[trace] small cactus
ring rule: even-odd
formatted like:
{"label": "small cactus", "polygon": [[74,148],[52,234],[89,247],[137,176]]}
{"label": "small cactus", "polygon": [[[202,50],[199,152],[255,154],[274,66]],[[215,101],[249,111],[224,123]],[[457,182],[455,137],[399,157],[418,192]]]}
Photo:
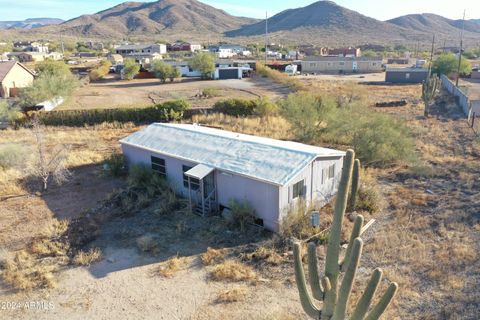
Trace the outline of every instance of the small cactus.
{"label": "small cactus", "polygon": [[[308,290],[302,263],[301,242],[294,243],[294,257],[295,275],[301,303],[304,310],[311,318],[322,320],[343,320],[347,318],[346,311],[356,273],[360,260],[363,247],[363,242],[360,237],[364,219],[360,214],[356,217],[349,243],[343,261],[339,262],[341,229],[344,215],[346,211],[349,187],[352,187],[350,199],[351,204],[353,193],[358,188],[358,171],[361,163],[356,160],[354,166],[354,150],[348,150],[345,158],[335,206],[334,219],[331,227],[326,257],[324,276],[320,279],[317,262],[316,246],[313,242],[308,244],[308,269],[311,295]],[[391,283],[381,299],[371,310],[367,316],[374,295],[382,278],[382,270],[377,268],[373,273],[361,298],[349,319],[354,320],[378,320],[392,300],[398,288],[397,283]],[[313,299],[323,301],[322,309],[316,306]],[[338,280],[340,273],[345,273],[340,285]],[[351,181],[353,172],[357,172],[354,175],[356,182]],[[356,184],[355,189],[352,184]]]}
{"label": "small cactus", "polygon": [[429,116],[429,107],[431,102],[434,98],[438,88],[439,82],[439,78],[436,76],[431,76],[423,82],[422,87],[422,99],[424,103],[425,107],[424,112],[424,116],[427,117]]}

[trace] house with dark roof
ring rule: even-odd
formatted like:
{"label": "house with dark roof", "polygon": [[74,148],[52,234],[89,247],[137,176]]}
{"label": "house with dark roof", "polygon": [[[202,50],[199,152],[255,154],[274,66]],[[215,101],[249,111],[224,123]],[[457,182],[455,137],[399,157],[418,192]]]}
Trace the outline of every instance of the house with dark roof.
{"label": "house with dark roof", "polygon": [[192,211],[201,215],[212,215],[231,208],[232,201],[243,203],[247,202],[255,212],[257,223],[272,231],[279,231],[282,218],[288,214],[290,208],[303,201],[308,203],[323,204],[336,194],[343,164],[345,152],[288,141],[277,140],[216,129],[198,125],[155,123],[128,136],[120,141],[124,155],[129,165],[140,164],[147,166],[155,173],[166,179],[177,194],[188,199]]}
{"label": "house with dark roof", "polygon": [[17,96],[19,89],[26,87],[32,84],[34,79],[34,73],[22,64],[16,61],[0,61],[0,98],[8,98]]}

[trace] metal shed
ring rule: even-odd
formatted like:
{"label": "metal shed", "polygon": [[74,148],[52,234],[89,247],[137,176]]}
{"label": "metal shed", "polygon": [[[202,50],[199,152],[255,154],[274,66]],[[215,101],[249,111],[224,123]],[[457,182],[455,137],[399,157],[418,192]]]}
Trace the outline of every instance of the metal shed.
{"label": "metal shed", "polygon": [[428,69],[420,68],[388,68],[386,71],[386,76],[385,81],[391,83],[421,83],[428,78]]}
{"label": "metal shed", "polygon": [[198,125],[155,123],[119,141],[128,164],[144,164],[165,177],[178,194],[189,199],[193,211],[203,215],[213,214],[224,208],[228,208],[231,200],[242,202],[246,201],[254,208],[259,224],[273,231],[278,231],[282,217],[301,199],[325,203],[336,193],[345,153],[341,151],[306,145],[294,142],[270,139],[210,128]]}

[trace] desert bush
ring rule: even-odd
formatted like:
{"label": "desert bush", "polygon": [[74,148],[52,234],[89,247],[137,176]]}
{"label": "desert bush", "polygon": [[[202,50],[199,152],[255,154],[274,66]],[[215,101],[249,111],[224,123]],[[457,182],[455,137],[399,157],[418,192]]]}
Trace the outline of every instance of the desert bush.
{"label": "desert bush", "polygon": [[202,96],[206,98],[210,98],[217,97],[221,96],[220,90],[217,88],[206,88],[202,90]]}
{"label": "desert bush", "polygon": [[253,224],[255,220],[255,211],[251,205],[247,202],[240,202],[231,200],[229,205],[231,212],[231,218],[229,224],[234,227],[239,229],[243,233],[246,229],[247,224]]}
{"label": "desert bush", "polygon": [[49,238],[42,239],[38,239],[33,241],[30,248],[30,252],[36,254],[44,256],[59,256],[66,255],[69,248],[68,243],[63,242],[59,241]]}
{"label": "desert bush", "polygon": [[14,144],[7,144],[5,145],[0,145],[0,168],[5,169],[21,167],[19,166],[24,163],[27,153],[23,146]]}
{"label": "desert bush", "polygon": [[169,278],[173,277],[177,272],[184,268],[187,263],[188,263],[187,259],[184,257],[178,257],[178,255],[173,257],[172,257],[165,262],[161,264],[161,265],[158,270],[159,274],[164,277]]}
{"label": "desert bush", "polygon": [[231,289],[222,291],[218,294],[218,296],[216,300],[217,303],[230,303],[234,302],[245,301],[246,298],[248,293],[248,289],[245,287],[236,287]]}
{"label": "desert bush", "polygon": [[375,178],[366,171],[362,169],[360,180],[360,185],[358,190],[358,194],[356,203],[355,208],[356,211],[365,211],[373,215],[379,212],[383,206],[383,200],[381,196],[379,188]]}
{"label": "desert bush", "polygon": [[202,263],[206,266],[220,263],[221,262],[225,259],[225,251],[221,249],[215,249],[208,247],[206,252],[205,252],[200,256]]}
{"label": "desert bush", "polygon": [[35,256],[24,250],[23,250],[2,259],[1,277],[6,283],[19,290],[29,290],[37,288],[52,288],[56,286],[56,282],[52,272],[56,271],[54,266],[39,263]]}
{"label": "desert bush", "polygon": [[280,102],[280,110],[282,115],[287,121],[291,123],[292,129],[297,139],[304,142],[312,142],[319,134],[321,129],[327,125],[326,121],[330,115],[337,108],[334,100],[327,97],[320,98],[307,94],[291,94],[284,100]]}
{"label": "desert bush", "polygon": [[302,90],[304,87],[302,83],[297,79],[279,71],[270,68],[261,63],[256,63],[256,71],[259,76],[266,78],[268,78],[277,83],[283,85],[290,87],[292,90],[297,91]]}
{"label": "desert bush", "polygon": [[108,174],[114,177],[117,177],[122,176],[126,173],[125,168],[125,163],[123,154],[115,153],[114,153],[105,161],[106,167],[107,165],[107,170]]}
{"label": "desert bush", "polygon": [[87,251],[81,251],[76,254],[73,259],[73,263],[76,265],[81,266],[89,266],[94,263],[100,261],[102,258],[102,253],[100,249],[98,248],[93,248]]}
{"label": "desert bush", "polygon": [[267,97],[263,97],[258,99],[255,101],[256,104],[253,111],[256,116],[264,117],[276,115],[278,112],[278,106]]}
{"label": "desert bush", "polygon": [[155,254],[159,253],[160,245],[159,239],[156,235],[147,234],[141,236],[136,239],[136,242],[138,249],[142,252],[152,253]]}
{"label": "desert bush", "polygon": [[2,122],[10,124],[15,124],[15,122],[22,118],[22,113],[20,112],[20,108],[14,105],[10,105],[7,101],[8,100],[1,99],[0,102],[0,122]]}
{"label": "desert bush", "polygon": [[111,66],[112,66],[111,62],[107,60],[102,60],[99,65],[90,72],[89,77],[91,81],[96,81],[101,79],[108,75]]}
{"label": "desert bush", "polygon": [[126,80],[131,80],[139,73],[140,69],[140,65],[136,63],[134,59],[130,58],[128,58],[124,60],[124,66],[123,70],[124,76]]}
{"label": "desert bush", "polygon": [[215,55],[212,54],[207,52],[200,52],[195,55],[189,62],[189,67],[194,70],[197,70],[201,72],[201,78],[204,79],[210,79],[215,71]]}
{"label": "desert bush", "polygon": [[228,115],[240,117],[253,115],[255,111],[256,105],[255,100],[249,100],[233,98],[220,101],[214,104],[213,111],[218,112]]}
{"label": "desert bush", "polygon": [[289,210],[287,214],[282,218],[280,227],[280,231],[278,235],[282,240],[294,238],[297,239],[304,239],[308,238],[320,231],[311,225],[311,218],[309,213],[314,209],[309,207],[303,202],[297,204]]}
{"label": "desert bush", "polygon": [[242,254],[241,258],[245,261],[252,261],[255,263],[264,263],[272,265],[279,265],[284,261],[281,255],[278,254],[276,249],[272,247],[268,246],[259,246],[254,252]]}
{"label": "desert bush", "polygon": [[[172,100],[151,107],[143,108],[125,108],[103,109],[75,110],[62,110],[47,112],[38,112],[36,115],[42,124],[52,126],[80,126],[100,124],[105,122],[114,123],[125,123],[132,122],[137,124],[164,121],[179,120],[183,118],[184,112],[190,108],[190,104],[184,100]],[[17,126],[25,125],[26,119],[19,119],[14,122]]]}
{"label": "desert bush", "polygon": [[250,267],[246,265],[236,261],[229,260],[217,265],[210,271],[210,276],[212,280],[219,281],[229,281],[233,282],[248,281],[253,281],[257,279],[257,275],[254,270]]}

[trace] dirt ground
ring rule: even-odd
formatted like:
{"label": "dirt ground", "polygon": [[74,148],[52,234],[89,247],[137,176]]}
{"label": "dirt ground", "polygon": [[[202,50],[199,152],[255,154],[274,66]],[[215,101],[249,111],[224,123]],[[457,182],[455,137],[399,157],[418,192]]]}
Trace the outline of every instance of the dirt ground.
{"label": "dirt ground", "polygon": [[344,81],[367,82],[381,82],[385,81],[385,72],[380,72],[378,73],[356,74],[341,75],[339,74],[305,75],[301,75],[294,77],[302,80],[325,81]]}
{"label": "dirt ground", "polygon": [[[289,93],[288,89],[261,78],[247,78],[240,80],[215,80],[201,81],[197,79],[185,79],[172,83],[161,84],[158,79],[137,79],[130,81],[126,81],[110,79],[92,83],[76,90],[74,96],[58,109],[88,109],[122,107],[140,107],[175,99],[187,99],[194,108],[200,108],[211,107],[218,100],[229,98],[255,99],[259,97],[264,96],[274,99]],[[215,97],[203,98],[198,97],[204,89],[215,89]]]}

